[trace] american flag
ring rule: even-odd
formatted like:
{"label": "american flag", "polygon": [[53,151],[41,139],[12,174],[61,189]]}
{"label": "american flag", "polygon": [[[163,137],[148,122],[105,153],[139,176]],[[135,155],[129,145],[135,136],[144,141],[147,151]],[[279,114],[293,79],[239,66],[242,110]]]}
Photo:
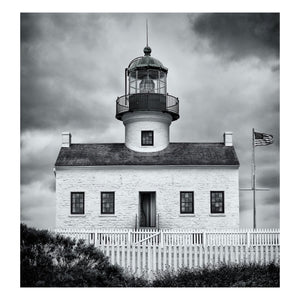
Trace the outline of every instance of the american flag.
{"label": "american flag", "polygon": [[261,133],[258,132],[254,132],[254,145],[257,146],[265,146],[273,143],[273,136],[269,134]]}

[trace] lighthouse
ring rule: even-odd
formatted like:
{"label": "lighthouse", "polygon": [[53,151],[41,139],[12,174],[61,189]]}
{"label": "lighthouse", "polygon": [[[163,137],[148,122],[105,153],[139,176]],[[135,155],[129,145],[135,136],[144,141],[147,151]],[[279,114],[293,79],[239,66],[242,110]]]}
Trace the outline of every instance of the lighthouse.
{"label": "lighthouse", "polygon": [[108,143],[96,141],[95,143],[72,143],[71,132],[63,132],[62,143],[55,165],[56,183],[56,226],[64,228],[109,228],[114,229],[127,228],[188,229],[195,228],[210,229],[239,228],[239,162],[235,151],[231,132],[225,132],[222,140],[214,143],[198,142],[170,142],[170,125],[179,118],[179,99],[169,94],[167,88],[168,69],[157,59],[151,56],[152,51],[147,42],[143,50],[144,54],[131,60],[125,71],[125,94],[116,99],[116,119],[123,122],[125,129],[125,143]]}
{"label": "lighthouse", "polygon": [[147,45],[144,49],[144,55],[133,59],[125,70],[125,94],[116,100],[116,118],[124,123],[125,129],[125,144],[130,150],[141,152],[151,152],[160,151],[168,147],[169,143],[169,131],[171,123],[179,118],[179,102],[178,98],[168,94],[167,89],[167,79],[168,69],[157,59],[151,56],[152,49]]}

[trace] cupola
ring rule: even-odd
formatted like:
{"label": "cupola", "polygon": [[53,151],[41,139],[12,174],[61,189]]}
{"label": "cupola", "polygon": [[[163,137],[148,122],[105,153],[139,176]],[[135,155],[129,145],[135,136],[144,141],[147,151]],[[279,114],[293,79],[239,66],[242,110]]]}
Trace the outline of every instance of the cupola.
{"label": "cupola", "polygon": [[168,69],[157,59],[151,56],[152,49],[147,45],[144,49],[144,56],[133,59],[125,70],[125,95],[117,98],[116,117],[117,119],[122,120],[123,113],[138,111],[156,111],[168,113],[172,116],[172,120],[177,120],[179,117],[179,101],[177,97],[172,96],[167,93],[167,77]]}
{"label": "cupola", "polygon": [[125,71],[125,94],[116,100],[116,119],[123,121],[125,128],[125,145],[132,150],[142,152],[153,152],[165,149],[169,144],[169,128],[172,122],[179,118],[179,102],[178,98],[168,94],[167,89],[167,79],[168,69],[157,59],[151,56],[152,51],[148,44],[147,38],[147,44],[144,50],[144,55],[137,57],[131,61]]}

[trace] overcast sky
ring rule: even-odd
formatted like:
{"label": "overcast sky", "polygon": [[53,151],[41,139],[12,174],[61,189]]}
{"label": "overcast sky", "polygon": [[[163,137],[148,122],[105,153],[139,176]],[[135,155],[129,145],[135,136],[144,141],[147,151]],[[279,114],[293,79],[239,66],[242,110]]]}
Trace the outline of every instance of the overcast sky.
{"label": "overcast sky", "polygon": [[[265,147],[256,147],[257,177],[257,187],[269,187],[271,191],[257,192],[257,227],[279,227],[279,14],[21,14],[21,221],[39,228],[53,227],[55,223],[55,180],[53,169],[61,144],[61,131],[71,131],[73,143],[87,143],[124,142],[124,128],[122,122],[115,119],[115,99],[124,93],[124,70],[132,59],[143,54],[145,43],[145,19],[149,24],[149,44],[152,49],[152,56],[159,59],[168,69],[168,92],[180,98],[180,119],[171,125],[171,142],[222,142],[224,131],[232,131],[236,151],[240,161],[240,187],[251,187],[251,133],[253,127],[258,131],[273,134],[275,143]],[[252,193],[240,191],[240,227],[252,227]]]}

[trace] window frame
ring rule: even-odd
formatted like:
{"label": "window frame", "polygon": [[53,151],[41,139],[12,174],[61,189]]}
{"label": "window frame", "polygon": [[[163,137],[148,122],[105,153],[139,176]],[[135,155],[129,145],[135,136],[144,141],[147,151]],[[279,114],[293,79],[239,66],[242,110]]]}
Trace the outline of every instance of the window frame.
{"label": "window frame", "polygon": [[[223,191],[210,191],[210,213],[213,214],[225,214],[225,192]],[[222,193],[222,212],[213,212],[213,210],[212,197],[213,193]]]}
{"label": "window frame", "polygon": [[[141,133],[141,145],[144,146],[153,146],[154,144],[154,131],[152,130],[142,130]],[[146,133],[150,133],[148,132],[152,132],[152,142],[151,144],[147,144],[143,143],[143,134]]]}
{"label": "window frame", "polygon": [[[100,193],[100,214],[103,215],[114,215],[115,213],[115,192],[113,191],[104,191]],[[113,194],[113,212],[104,212],[103,209],[103,194]]]}
{"label": "window frame", "polygon": [[[180,191],[180,214],[193,214],[195,213],[194,210],[195,212],[194,207],[194,191]],[[191,193],[192,195],[192,212],[183,212],[182,209],[182,199],[183,201],[182,195],[186,193]]]}
{"label": "window frame", "polygon": [[[71,192],[71,200],[70,198],[71,202],[70,209],[70,214],[73,215],[84,215],[85,213],[85,192]],[[76,194],[82,194],[83,196],[83,211],[81,212],[73,212],[73,195]]]}

